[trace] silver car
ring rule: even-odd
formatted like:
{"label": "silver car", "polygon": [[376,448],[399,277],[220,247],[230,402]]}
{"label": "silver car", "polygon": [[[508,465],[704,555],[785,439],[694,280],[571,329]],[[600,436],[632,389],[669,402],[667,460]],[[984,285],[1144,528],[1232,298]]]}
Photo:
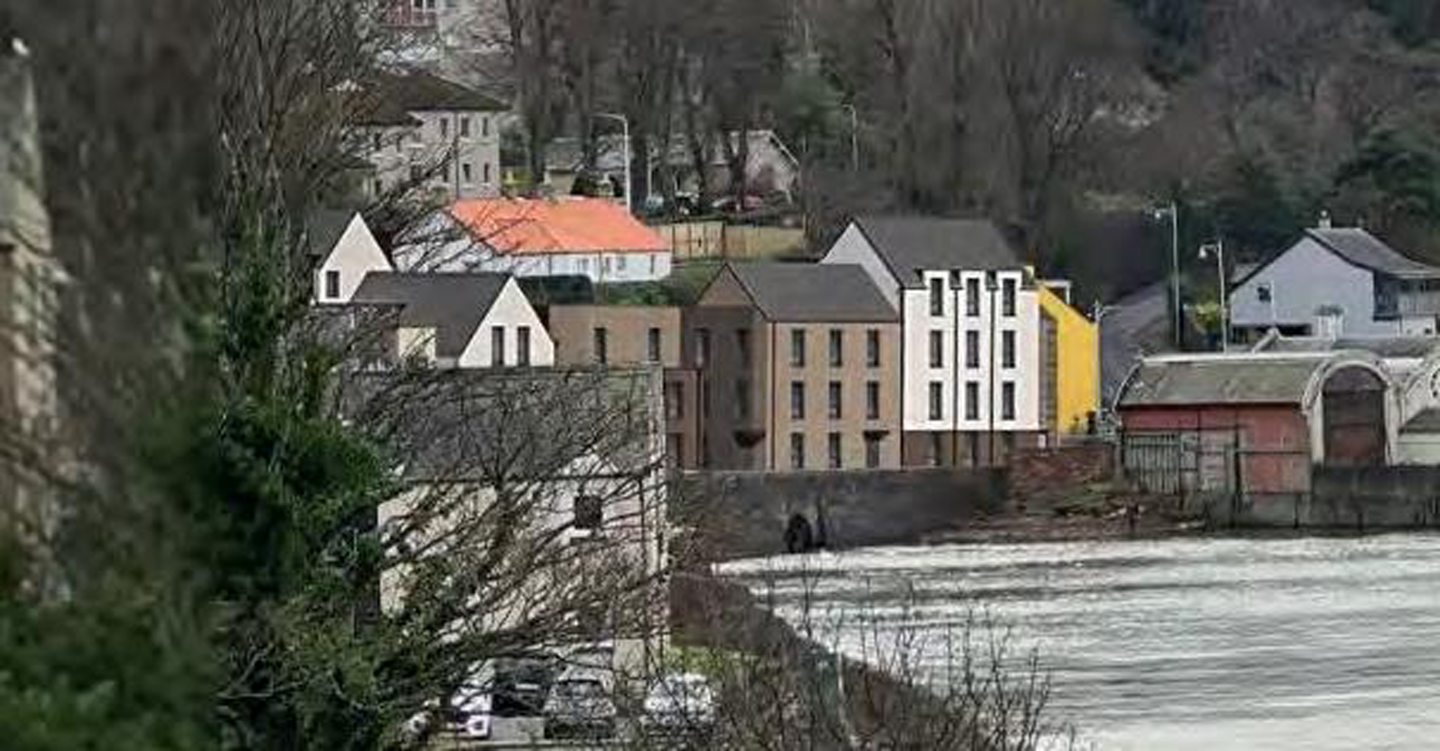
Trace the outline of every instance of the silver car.
{"label": "silver car", "polygon": [[571,668],[563,673],[552,686],[544,707],[544,733],[546,738],[609,738],[615,734],[617,710],[612,697],[612,679],[608,671],[583,668]]}

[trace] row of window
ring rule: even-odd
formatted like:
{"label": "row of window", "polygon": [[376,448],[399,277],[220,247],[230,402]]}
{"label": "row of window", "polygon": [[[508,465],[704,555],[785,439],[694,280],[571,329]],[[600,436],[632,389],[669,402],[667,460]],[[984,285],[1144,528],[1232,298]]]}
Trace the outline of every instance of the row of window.
{"label": "row of window", "polygon": [[[832,432],[827,435],[827,466],[831,469],[843,469],[844,434],[836,432]],[[790,465],[792,469],[801,470],[806,469],[805,433],[795,432],[790,435]],[[883,437],[866,435],[864,439],[865,458],[864,463],[865,468],[875,468],[880,466]]]}
{"label": "row of window", "polygon": [[[463,162],[458,165],[460,182],[467,185],[473,185],[475,176],[470,162]],[[410,182],[419,182],[425,179],[426,166],[421,164],[410,164],[409,169]],[[482,184],[489,184],[493,182],[492,164],[486,161],[482,166]],[[452,178],[451,165],[443,165],[441,178],[448,181]],[[383,188],[383,184],[377,180],[377,193]]]}
{"label": "row of window", "polygon": [[[458,116],[456,120],[458,127],[458,138],[468,138],[471,134],[471,118],[467,116]],[[445,139],[450,138],[450,117],[440,117],[437,122],[437,126],[440,138]],[[372,150],[379,153],[384,147],[384,134],[376,131],[372,136]],[[490,118],[481,116],[480,121],[480,136],[489,138],[491,129]],[[397,153],[403,152],[406,139],[405,135],[397,135],[394,140],[394,148]],[[417,142],[421,140],[417,135],[412,135],[412,140]]]}
{"label": "row of window", "polygon": [[[1002,368],[1011,369],[1016,368],[1016,332],[1012,330],[1001,331],[1000,363]],[[965,367],[971,369],[980,369],[980,331],[965,331]],[[929,367],[940,368],[944,367],[944,344],[945,332],[940,330],[932,330],[929,335]]]}
{"label": "row of window", "polygon": [[[592,354],[595,362],[602,365],[609,364],[610,360],[609,351],[609,330],[605,327],[594,327],[592,334]],[[661,361],[663,337],[661,329],[657,327],[651,327],[647,330],[646,349],[646,362],[657,363]]]}
{"label": "row of window", "polygon": [[[792,381],[790,388],[790,415],[792,420],[803,420],[806,416],[806,384],[802,381]],[[832,381],[828,383],[827,396],[827,418],[834,420],[843,419],[843,383],[839,381]],[[868,381],[865,385],[865,415],[868,420],[880,420],[880,384],[876,381]],[[741,379],[737,384],[737,396],[742,419],[748,418],[750,409],[750,395],[749,380]]]}
{"label": "row of window", "polygon": [[[944,412],[944,381],[930,381],[928,391],[928,412],[930,420],[942,420]],[[982,385],[978,382],[970,381],[965,384],[964,414],[966,420],[979,420],[981,397],[980,391]],[[1001,384],[1000,395],[1000,420],[1014,420],[1016,416],[1016,384],[1008,381]]]}
{"label": "row of window", "polygon": [[[798,329],[790,331],[790,355],[789,362],[791,367],[805,367],[807,360],[808,331]],[[828,362],[831,367],[842,367],[845,360],[845,330],[832,328],[828,333]],[[876,328],[865,331],[865,363],[868,368],[880,368],[882,356],[880,331]],[[750,367],[753,361],[753,350],[751,344],[751,330],[738,328],[735,332],[736,349],[741,367]],[[697,346],[695,355],[697,367],[703,367],[710,359],[712,351],[711,331],[701,327],[696,332]]]}
{"label": "row of window", "polygon": [[[1005,278],[999,285],[1001,292],[1001,316],[1014,317],[1016,313],[1017,281],[1013,278]],[[980,300],[980,279],[971,277],[964,281],[964,296],[966,303],[966,315],[970,317],[979,317],[981,313]],[[944,315],[945,280],[939,277],[934,277],[929,280],[929,300],[930,314],[937,317]],[[988,286],[993,292],[993,275],[992,280]],[[959,284],[952,278],[952,284]]]}
{"label": "row of window", "polygon": [[[516,331],[516,352],[515,365],[519,367],[528,367],[531,363],[531,328],[527,326],[517,326]],[[503,367],[506,363],[506,326],[492,326],[491,331],[491,367]]]}

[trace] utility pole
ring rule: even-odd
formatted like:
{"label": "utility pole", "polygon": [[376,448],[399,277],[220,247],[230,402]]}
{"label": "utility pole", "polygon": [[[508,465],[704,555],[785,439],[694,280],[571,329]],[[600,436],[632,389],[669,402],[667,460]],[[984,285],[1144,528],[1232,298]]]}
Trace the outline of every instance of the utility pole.
{"label": "utility pole", "polygon": [[1183,325],[1179,261],[1178,204],[1172,200],[1168,206],[1154,210],[1154,217],[1158,220],[1168,216],[1171,222],[1172,236],[1172,283],[1173,311],[1173,330],[1175,342],[1177,348],[1183,345],[1182,329]]}
{"label": "utility pole", "polygon": [[1215,242],[1204,244],[1200,247],[1199,254],[1200,261],[1207,260],[1210,253],[1216,256],[1219,285],[1222,345],[1222,351],[1228,352],[1229,326],[1229,312],[1226,267],[1224,259],[1223,237]]}
{"label": "utility pole", "polygon": [[624,160],[624,200],[627,213],[633,214],[631,168],[632,170],[631,145],[628,123],[628,119],[624,114],[602,113],[597,113],[593,116],[599,119],[607,119],[619,121],[622,127],[622,136],[624,144],[623,156]]}

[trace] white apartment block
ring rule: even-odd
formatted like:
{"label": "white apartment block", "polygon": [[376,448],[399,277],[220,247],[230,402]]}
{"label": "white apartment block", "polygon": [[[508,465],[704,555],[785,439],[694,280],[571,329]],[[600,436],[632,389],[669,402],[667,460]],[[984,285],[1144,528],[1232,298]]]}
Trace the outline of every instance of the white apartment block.
{"label": "white apartment block", "polygon": [[902,460],[903,464],[977,466],[1003,462],[1011,450],[1043,442],[1041,399],[1044,377],[1040,301],[1033,277],[991,222],[982,221],[903,217],[863,217],[854,219],[823,259],[821,263],[861,265],[900,313],[902,325]]}
{"label": "white apartment block", "polygon": [[372,82],[357,88],[359,100],[355,124],[359,155],[370,166],[363,179],[363,193],[372,199],[400,189],[412,187],[429,190],[444,201],[498,196],[502,183],[500,164],[500,129],[506,106],[458,83],[418,70],[379,74]]}

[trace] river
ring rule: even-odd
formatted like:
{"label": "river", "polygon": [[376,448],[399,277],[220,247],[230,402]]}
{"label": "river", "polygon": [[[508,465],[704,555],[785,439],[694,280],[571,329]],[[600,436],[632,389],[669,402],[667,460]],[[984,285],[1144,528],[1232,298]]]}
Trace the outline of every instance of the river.
{"label": "river", "polygon": [[[1037,650],[1053,679],[1052,714],[1074,724],[1088,744],[1104,751],[1298,749],[1318,751],[1440,748],[1440,535],[1384,535],[1361,538],[1251,539],[1175,539],[1152,541],[887,548],[728,563],[720,571],[774,597],[783,616],[796,621],[806,600],[826,642],[856,656],[860,635],[913,629],[936,634],[977,611],[1011,628],[1017,647]],[[939,660],[937,647],[926,654],[932,662]]]}

